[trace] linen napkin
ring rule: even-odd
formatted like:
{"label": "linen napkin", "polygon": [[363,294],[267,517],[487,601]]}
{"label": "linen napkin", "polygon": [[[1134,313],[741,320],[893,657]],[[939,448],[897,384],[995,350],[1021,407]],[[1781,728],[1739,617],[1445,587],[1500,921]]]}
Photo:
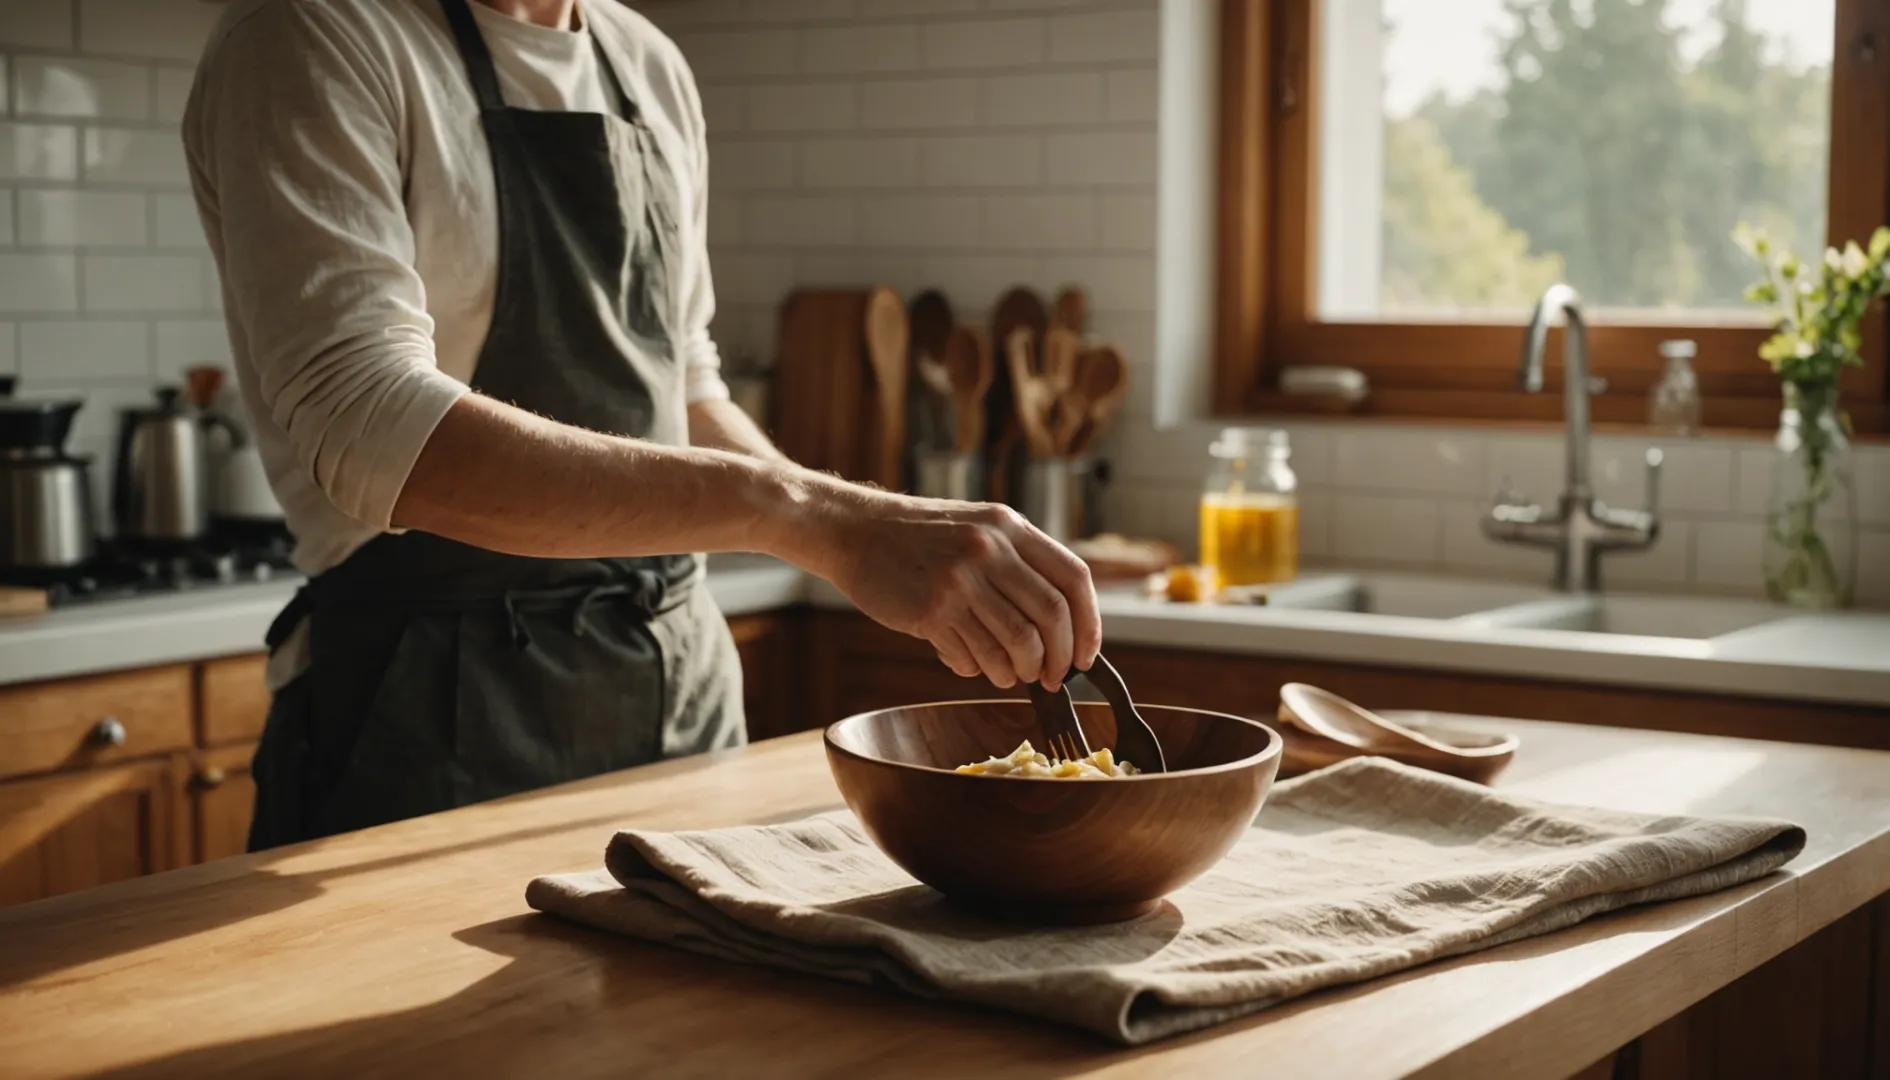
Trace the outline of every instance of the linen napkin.
{"label": "linen napkin", "polygon": [[956,909],[878,852],[854,816],[842,810],[790,823],[692,832],[623,831],[611,839],[604,871],[539,877],[526,890],[531,907],[595,927],[708,955],[995,1007],[1071,1024],[1131,1046],[1222,1022],[1297,996],[1555,930],[1623,906],[1703,894],[1768,875],[1803,850],[1804,830],[1783,821],[1652,816],[1542,803],[1375,758],[1361,757],[1275,786],[1254,826],[1216,868],[1170,897],[1161,910],[1131,922],[1098,927],[1050,928],[995,923]]}

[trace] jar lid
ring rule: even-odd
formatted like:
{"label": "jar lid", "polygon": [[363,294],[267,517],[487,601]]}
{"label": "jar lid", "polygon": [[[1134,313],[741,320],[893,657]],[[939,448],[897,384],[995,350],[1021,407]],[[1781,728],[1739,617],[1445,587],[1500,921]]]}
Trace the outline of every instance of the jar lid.
{"label": "jar lid", "polygon": [[1223,429],[1209,449],[1211,455],[1221,458],[1242,458],[1254,456],[1264,450],[1273,454],[1286,455],[1290,453],[1290,442],[1288,432],[1277,429],[1229,427]]}

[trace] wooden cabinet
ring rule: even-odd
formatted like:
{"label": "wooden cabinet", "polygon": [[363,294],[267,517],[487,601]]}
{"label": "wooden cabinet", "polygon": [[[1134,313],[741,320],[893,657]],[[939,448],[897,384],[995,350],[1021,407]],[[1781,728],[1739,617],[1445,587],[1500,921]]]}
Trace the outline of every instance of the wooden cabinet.
{"label": "wooden cabinet", "polygon": [[796,693],[805,656],[804,644],[797,631],[802,619],[798,612],[741,616],[729,619],[730,630],[740,654],[743,678],[743,698],[749,740],[756,741],[801,730],[799,717],[805,710],[804,696]]}
{"label": "wooden cabinet", "polygon": [[186,749],[192,744],[192,697],[191,668],[185,664],[3,688],[0,696],[0,778],[108,764]]}
{"label": "wooden cabinet", "polygon": [[265,674],[266,654],[210,660],[198,665],[198,745],[219,746],[237,743],[252,743],[260,739],[271,701]]}
{"label": "wooden cabinet", "polygon": [[188,768],[186,755],[176,754],[151,760],[16,780],[0,784],[0,905],[24,902],[166,870],[190,861],[182,823],[181,795]]}
{"label": "wooden cabinet", "polygon": [[254,743],[206,750],[196,755],[189,783],[192,829],[192,854],[194,861],[201,862],[241,854],[246,851],[255,793],[250,764],[255,752]]}

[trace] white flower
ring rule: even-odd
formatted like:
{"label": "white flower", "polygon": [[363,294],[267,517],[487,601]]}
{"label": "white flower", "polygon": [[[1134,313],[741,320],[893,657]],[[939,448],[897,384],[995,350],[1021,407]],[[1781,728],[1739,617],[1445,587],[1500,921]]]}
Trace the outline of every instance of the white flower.
{"label": "white flower", "polygon": [[1843,258],[1839,250],[1834,247],[1830,247],[1825,250],[1823,261],[1826,267],[1837,273],[1843,273]]}
{"label": "white flower", "polygon": [[1798,358],[1807,359],[1813,356],[1815,350],[1813,345],[1809,340],[1800,339],[1796,344],[1794,350],[1794,355]]}
{"label": "white flower", "polygon": [[1855,241],[1850,241],[1846,245],[1842,255],[1842,272],[1848,277],[1854,279],[1860,277],[1868,267],[1868,257]]}

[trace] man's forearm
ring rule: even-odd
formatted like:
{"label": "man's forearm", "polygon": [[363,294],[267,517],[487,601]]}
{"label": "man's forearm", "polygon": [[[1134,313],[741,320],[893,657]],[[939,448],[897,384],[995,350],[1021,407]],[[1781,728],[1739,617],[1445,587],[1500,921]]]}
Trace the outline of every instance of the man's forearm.
{"label": "man's forearm", "polygon": [[763,550],[800,563],[809,560],[806,548],[819,527],[808,508],[815,489],[836,483],[795,467],[776,455],[770,460],[715,449],[670,447],[579,430],[470,393],[452,407],[432,434],[410,474],[394,510],[393,523],[503,552],[543,557],[619,557],[691,551]]}
{"label": "man's forearm", "polygon": [[700,401],[688,407],[688,427],[691,444],[695,446],[725,450],[766,460],[784,462],[789,460],[745,412],[732,401],[725,399]]}

